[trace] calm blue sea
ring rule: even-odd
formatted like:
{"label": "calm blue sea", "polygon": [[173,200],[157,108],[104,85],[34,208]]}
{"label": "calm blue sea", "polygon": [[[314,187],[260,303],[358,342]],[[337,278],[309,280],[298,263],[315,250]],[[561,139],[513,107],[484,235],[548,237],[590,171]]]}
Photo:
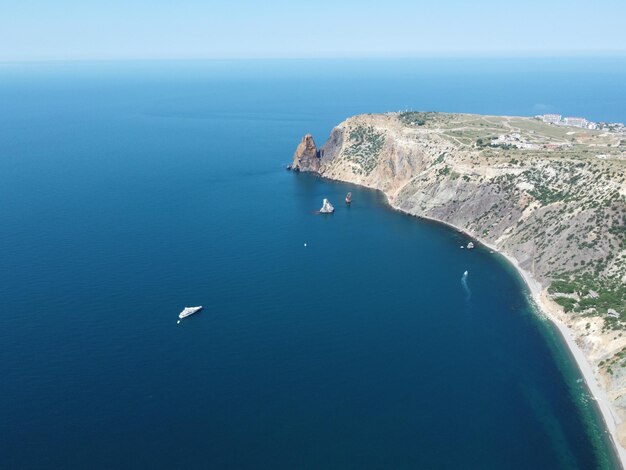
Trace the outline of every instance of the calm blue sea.
{"label": "calm blue sea", "polygon": [[[0,468],[288,468],[543,468],[614,468],[616,460],[602,423],[557,332],[534,315],[519,277],[500,257],[482,249],[458,250],[467,239],[452,230],[391,211],[379,193],[283,170],[303,134],[310,131],[321,144],[334,126],[351,114],[406,109],[525,115],[552,112],[598,120],[626,121],[626,59],[567,59],[360,61],[259,61],[0,64]],[[338,209],[332,217],[313,214],[327,196]],[[180,309],[202,304],[204,311],[177,324]],[[354,193],[351,208],[340,203],[347,191]]]}

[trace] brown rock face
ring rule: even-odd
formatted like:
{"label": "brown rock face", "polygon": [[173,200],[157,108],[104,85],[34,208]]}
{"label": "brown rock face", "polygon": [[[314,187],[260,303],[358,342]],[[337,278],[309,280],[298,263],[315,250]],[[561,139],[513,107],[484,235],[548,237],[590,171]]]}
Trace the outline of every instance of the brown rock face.
{"label": "brown rock face", "polygon": [[320,163],[319,153],[315,143],[311,134],[306,134],[298,146],[294,154],[293,164],[291,166],[291,170],[302,171],[311,171],[315,172],[319,171]]}

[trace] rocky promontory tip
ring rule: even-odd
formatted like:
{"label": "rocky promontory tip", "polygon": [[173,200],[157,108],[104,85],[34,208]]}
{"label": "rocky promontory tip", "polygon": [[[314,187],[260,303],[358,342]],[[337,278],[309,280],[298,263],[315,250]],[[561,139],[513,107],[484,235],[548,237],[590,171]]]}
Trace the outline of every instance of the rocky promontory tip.
{"label": "rocky promontory tip", "polygon": [[288,168],[295,171],[309,171],[318,172],[320,167],[320,152],[317,147],[311,134],[306,134],[302,139],[294,154],[293,163]]}

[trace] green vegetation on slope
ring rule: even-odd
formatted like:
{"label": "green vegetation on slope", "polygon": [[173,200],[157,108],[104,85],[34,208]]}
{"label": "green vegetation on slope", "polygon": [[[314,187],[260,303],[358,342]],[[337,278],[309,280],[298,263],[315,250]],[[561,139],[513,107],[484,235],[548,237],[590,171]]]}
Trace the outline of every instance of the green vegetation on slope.
{"label": "green vegetation on slope", "polygon": [[[613,277],[598,275],[592,272],[574,273],[568,275],[563,275],[552,282],[548,290],[554,297],[555,301],[564,308],[565,312],[573,312],[588,315],[602,315],[605,320],[605,328],[620,329],[620,320],[626,320],[626,287],[620,280]],[[608,316],[609,309],[616,311],[617,315]]]}
{"label": "green vegetation on slope", "polygon": [[382,132],[378,132],[371,126],[356,125],[350,132],[349,135],[350,144],[346,149],[344,153],[346,159],[358,164],[359,168],[354,168],[355,173],[364,173],[368,176],[377,165],[379,160],[378,158],[385,141],[385,137]]}

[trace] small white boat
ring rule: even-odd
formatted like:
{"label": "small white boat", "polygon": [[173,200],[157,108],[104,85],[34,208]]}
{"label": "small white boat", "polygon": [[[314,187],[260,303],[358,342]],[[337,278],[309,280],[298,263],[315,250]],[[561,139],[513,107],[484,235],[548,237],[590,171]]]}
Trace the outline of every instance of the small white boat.
{"label": "small white boat", "polygon": [[198,312],[198,311],[202,310],[203,306],[198,306],[194,307],[185,307],[183,311],[179,314],[179,318],[181,319]]}

